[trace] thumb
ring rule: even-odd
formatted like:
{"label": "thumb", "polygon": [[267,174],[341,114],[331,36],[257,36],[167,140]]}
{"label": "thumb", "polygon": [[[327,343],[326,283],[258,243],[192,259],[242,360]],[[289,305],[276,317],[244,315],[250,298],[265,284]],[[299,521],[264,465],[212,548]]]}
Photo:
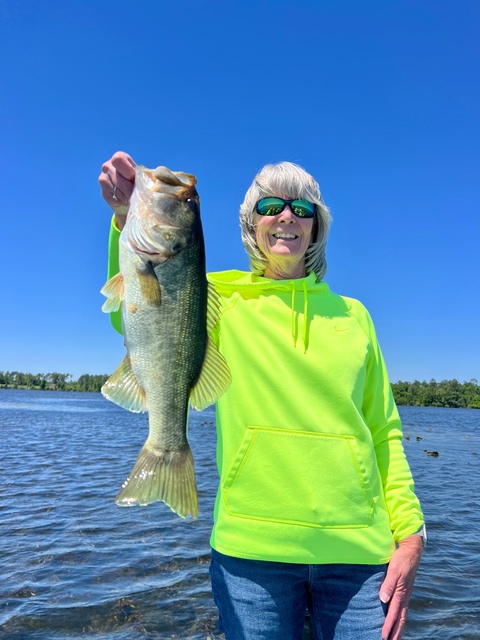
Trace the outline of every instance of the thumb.
{"label": "thumb", "polygon": [[388,603],[390,600],[395,589],[395,584],[387,575],[380,589],[380,595],[379,593],[380,600],[384,603]]}

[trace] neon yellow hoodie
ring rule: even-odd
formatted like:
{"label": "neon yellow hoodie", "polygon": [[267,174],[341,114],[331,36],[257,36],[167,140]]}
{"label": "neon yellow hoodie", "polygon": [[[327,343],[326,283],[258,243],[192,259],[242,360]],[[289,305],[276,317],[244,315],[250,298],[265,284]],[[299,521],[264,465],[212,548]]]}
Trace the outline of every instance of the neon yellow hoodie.
{"label": "neon yellow hoodie", "polygon": [[[218,552],[238,557],[300,563],[387,563],[398,541],[418,530],[424,522],[401,441],[401,425],[371,318],[361,302],[332,293],[325,282],[317,283],[314,274],[295,280],[272,280],[244,272],[228,271],[207,276],[221,297],[222,310],[213,337],[232,370],[233,383],[217,404],[217,461],[220,477],[211,543]],[[118,230],[111,233],[109,276],[115,273]],[[111,320],[118,329],[118,319]]]}

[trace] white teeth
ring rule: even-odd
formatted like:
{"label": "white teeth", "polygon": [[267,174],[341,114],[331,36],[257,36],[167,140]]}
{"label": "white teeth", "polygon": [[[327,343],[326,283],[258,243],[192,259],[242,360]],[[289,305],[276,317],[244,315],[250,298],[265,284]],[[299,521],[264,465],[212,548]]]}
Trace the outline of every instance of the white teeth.
{"label": "white teeth", "polygon": [[297,236],[295,234],[287,233],[280,233],[276,234],[273,234],[275,238],[286,239],[295,239]]}

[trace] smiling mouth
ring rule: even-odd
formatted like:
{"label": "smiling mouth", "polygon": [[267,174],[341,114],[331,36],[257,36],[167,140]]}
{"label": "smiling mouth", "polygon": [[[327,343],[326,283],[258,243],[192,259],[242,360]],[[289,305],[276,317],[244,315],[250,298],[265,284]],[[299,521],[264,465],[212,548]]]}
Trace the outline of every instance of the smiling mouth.
{"label": "smiling mouth", "polygon": [[278,239],[294,239],[298,238],[298,236],[292,233],[277,233],[272,235]]}

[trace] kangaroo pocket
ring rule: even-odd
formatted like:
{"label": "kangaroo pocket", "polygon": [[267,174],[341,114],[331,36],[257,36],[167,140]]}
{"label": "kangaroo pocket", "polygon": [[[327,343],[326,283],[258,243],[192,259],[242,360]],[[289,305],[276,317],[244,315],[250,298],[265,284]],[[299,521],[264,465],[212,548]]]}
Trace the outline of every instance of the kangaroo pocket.
{"label": "kangaroo pocket", "polygon": [[367,527],[373,515],[374,501],[366,467],[354,436],[318,433],[249,426],[238,452],[222,487],[223,499],[230,515],[247,518],[302,525],[336,528]]}

